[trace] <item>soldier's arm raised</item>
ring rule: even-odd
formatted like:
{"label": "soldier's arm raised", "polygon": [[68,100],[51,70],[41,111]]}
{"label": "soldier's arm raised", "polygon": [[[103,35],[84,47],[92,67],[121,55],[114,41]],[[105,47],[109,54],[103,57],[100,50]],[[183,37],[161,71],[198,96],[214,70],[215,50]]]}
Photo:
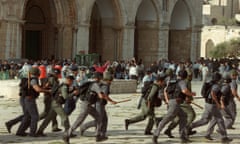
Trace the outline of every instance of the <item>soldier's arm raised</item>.
{"label": "soldier's arm raised", "polygon": [[34,86],[33,84],[33,88],[35,91],[40,93],[41,92],[50,93],[52,91],[50,90],[41,88],[39,85],[35,84]]}

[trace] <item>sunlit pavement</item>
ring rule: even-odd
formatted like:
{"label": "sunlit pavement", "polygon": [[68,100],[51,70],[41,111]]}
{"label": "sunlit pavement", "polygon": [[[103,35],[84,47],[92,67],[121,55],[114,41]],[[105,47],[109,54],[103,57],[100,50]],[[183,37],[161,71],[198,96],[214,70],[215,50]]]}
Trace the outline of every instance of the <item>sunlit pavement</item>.
{"label": "sunlit pavement", "polygon": [[[144,131],[147,121],[147,120],[136,124],[130,125],[128,131],[125,131],[124,120],[136,115],[141,111],[136,109],[138,101],[140,95],[138,92],[133,94],[115,94],[110,96],[117,101],[125,100],[130,98],[131,101],[126,102],[115,105],[107,104],[107,110],[109,118],[108,133],[108,137],[109,139],[100,143],[107,144],[151,144],[151,136],[144,135]],[[14,135],[19,125],[12,126],[12,132],[10,135],[5,127],[5,123],[6,121],[15,117],[21,113],[21,109],[18,102],[18,81],[14,80],[15,81],[1,81],[0,84],[0,141],[1,144],[13,143],[36,144],[59,144],[63,143],[62,139],[63,132],[55,133],[51,133],[51,123],[45,131],[48,137],[40,137],[36,138],[26,137],[20,137]],[[198,133],[190,138],[195,144],[206,143],[221,143],[220,139],[220,135],[216,132],[211,136],[216,140],[210,141],[206,140],[204,137],[207,127],[208,126],[204,126],[196,129]],[[69,140],[73,144],[89,144],[96,143],[95,140],[94,134],[95,129],[93,128],[85,132],[83,136],[78,135],[80,129],[77,129],[78,136]],[[182,143],[179,139],[178,128],[173,130],[173,135],[177,138],[170,139],[165,135],[161,133],[158,140],[160,144],[173,144]],[[239,133],[240,125],[238,117],[234,126],[237,130],[228,130],[229,137],[234,139],[231,143],[240,144],[240,137]],[[193,81],[193,91],[197,91],[197,96],[194,102],[204,107],[204,102],[199,95],[200,95],[201,82],[197,81]],[[156,109],[157,116],[163,115],[166,111],[166,105],[164,105]],[[71,124],[74,122],[79,112],[79,102],[77,108],[74,112],[70,117]],[[193,106],[197,114],[197,120],[201,117],[203,110],[195,106]],[[41,96],[40,97],[37,101],[38,101],[39,112],[41,112],[43,108],[43,100]],[[58,116],[59,127],[63,129],[64,128],[60,126],[61,122]],[[92,119],[88,117],[85,121],[86,122]],[[240,104],[238,101],[237,103],[238,105]],[[238,107],[239,111],[240,107]]]}

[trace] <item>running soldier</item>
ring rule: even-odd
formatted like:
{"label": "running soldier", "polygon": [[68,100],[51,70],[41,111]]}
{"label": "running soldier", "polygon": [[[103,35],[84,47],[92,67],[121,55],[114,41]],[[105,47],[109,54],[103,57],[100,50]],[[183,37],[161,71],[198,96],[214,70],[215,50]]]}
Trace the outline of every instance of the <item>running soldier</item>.
{"label": "running soldier", "polygon": [[[101,140],[108,139],[107,134],[106,136],[108,122],[108,118],[107,114],[106,109],[107,100],[103,99],[98,99],[95,106],[97,111],[99,114],[100,118],[99,118],[101,122],[100,123],[100,136],[96,138],[100,138],[103,139]],[[106,94],[107,99],[113,103],[115,104],[118,103],[114,101],[109,97],[110,91],[110,86],[113,79],[113,76],[108,72],[104,72],[103,75],[103,81],[100,82],[100,86],[102,91],[105,96]],[[96,121],[95,120],[93,121],[88,122],[81,126],[81,130],[80,131],[81,135],[83,135],[84,131],[91,127],[96,127],[97,125]],[[96,140],[99,141],[98,139]]]}
{"label": "running soldier", "polygon": [[237,81],[236,81],[238,76],[238,72],[235,70],[233,70],[230,72],[231,76],[231,82],[230,84],[231,88],[231,92],[232,96],[229,100],[228,109],[230,110],[231,116],[233,119],[232,123],[230,123],[228,127],[225,128],[230,129],[236,129],[233,126],[233,125],[235,122],[237,114],[237,109],[236,104],[234,98],[237,98],[238,101],[240,101],[240,96],[238,94],[238,86]]}
{"label": "running soldier", "polygon": [[[185,100],[183,101],[185,102],[180,105],[180,106],[183,111],[187,114],[187,127],[191,126],[190,125],[194,120],[196,116],[196,114],[192,106],[191,107],[192,100],[193,102],[193,97],[186,96]],[[179,123],[179,117],[176,117],[171,124],[170,123],[168,127],[165,131],[164,134],[165,134],[170,138],[174,138],[174,137],[171,132]],[[190,92],[192,92],[192,88],[191,84],[192,78],[192,72],[188,70],[187,72],[188,74],[187,78],[185,79],[187,88]],[[195,134],[197,132],[195,131],[189,131],[188,134],[189,135]]]}
{"label": "running soldier", "polygon": [[180,70],[178,73],[180,80],[173,79],[169,79],[165,90],[165,101],[168,105],[168,109],[167,113],[163,118],[161,122],[159,123],[158,127],[155,131],[152,139],[153,143],[153,144],[157,144],[158,142],[157,140],[159,135],[162,130],[166,125],[168,123],[173,120],[176,116],[178,116],[180,120],[179,122],[180,130],[180,137],[183,143],[184,142],[189,142],[190,140],[188,139],[187,130],[187,116],[185,112],[180,108],[180,104],[184,101],[185,97],[188,96],[190,97],[195,96],[195,93],[190,92],[187,88],[186,82],[185,80],[187,77],[187,72],[184,70]]}
{"label": "running soldier", "polygon": [[28,90],[26,95],[24,99],[24,116],[20,126],[19,127],[17,131],[16,135],[21,136],[25,136],[28,134],[24,131],[26,131],[29,126],[30,126],[30,131],[29,136],[34,137],[38,136],[37,135],[36,132],[37,128],[37,124],[39,119],[38,109],[37,107],[36,100],[38,97],[40,92],[44,92],[49,93],[52,91],[45,89],[41,88],[38,83],[38,78],[40,74],[39,68],[33,67],[30,69],[30,73],[31,75],[29,77]]}
{"label": "running soldier", "polygon": [[[95,73],[94,76],[95,82],[92,83],[89,87],[89,93],[88,93],[81,99],[80,112],[76,120],[72,126],[69,130],[67,134],[67,135],[64,136],[63,139],[66,144],[69,144],[69,139],[71,136],[74,130],[79,127],[86,118],[89,113],[94,119],[95,119],[97,124],[96,129],[96,141],[98,142],[106,140],[106,138],[102,136],[101,135],[101,120],[99,114],[96,109],[97,108],[93,107],[93,104],[95,104],[97,100],[97,98],[104,99],[108,101],[110,100],[103,94],[99,85],[99,84],[101,77],[101,73]],[[113,104],[115,104],[115,102],[111,101],[109,101]]]}
{"label": "running soldier", "polygon": [[206,134],[205,138],[209,140],[213,140],[213,138],[209,135],[212,133],[212,129],[214,128],[215,121],[217,123],[219,131],[217,131],[221,134],[222,140],[222,142],[229,142],[233,140],[229,138],[228,139],[226,129],[224,124],[224,120],[223,118],[220,110],[224,108],[224,105],[222,101],[221,100],[222,93],[221,92],[220,82],[221,78],[221,74],[215,72],[212,77],[212,82],[214,83],[211,88],[211,91],[206,100],[205,109],[200,120],[195,121],[190,127],[190,129],[192,129],[208,124],[211,119],[213,118],[214,120],[212,120],[207,130],[207,134]]}
{"label": "running soldier", "polygon": [[62,104],[64,104],[66,99],[70,97],[73,97],[78,95],[78,90],[74,90],[70,91],[69,88],[73,83],[74,79],[74,77],[72,76],[67,76],[64,84],[59,86],[58,88],[54,90],[53,88],[52,92],[53,90],[53,99],[52,101],[50,110],[48,114],[40,126],[37,133],[39,137],[40,136],[46,136],[43,132],[44,130],[48,125],[50,121],[58,115],[60,116],[62,121],[62,125],[64,126],[65,130],[65,136],[70,126],[68,117],[64,110],[62,106]]}
{"label": "running soldier", "polygon": [[[145,120],[148,116],[148,123],[145,129],[145,135],[152,135],[152,133],[151,131],[153,127],[154,123],[154,121],[157,122],[158,120],[156,119],[154,110],[155,106],[157,106],[155,102],[158,101],[162,102],[161,101],[159,94],[159,93],[163,95],[163,91],[165,84],[165,76],[160,76],[158,75],[155,82],[150,87],[148,91],[145,95],[141,102],[141,110],[142,110],[140,114],[130,119],[126,119],[125,122],[125,129],[128,130],[128,126],[131,124],[139,122]],[[159,107],[162,104],[158,104]]]}
{"label": "running soldier", "polygon": [[[54,69],[48,73],[48,76],[44,83],[42,83],[44,87],[48,88],[49,89],[53,89],[59,86],[59,84],[58,75],[60,74],[60,70],[56,69]],[[46,118],[51,109],[52,102],[53,96],[49,93],[44,93],[44,100],[43,98],[44,106],[44,111],[40,114],[39,119],[41,120]],[[59,128],[58,127],[58,123],[56,117],[53,117],[52,122],[52,132],[57,132],[62,130]]]}

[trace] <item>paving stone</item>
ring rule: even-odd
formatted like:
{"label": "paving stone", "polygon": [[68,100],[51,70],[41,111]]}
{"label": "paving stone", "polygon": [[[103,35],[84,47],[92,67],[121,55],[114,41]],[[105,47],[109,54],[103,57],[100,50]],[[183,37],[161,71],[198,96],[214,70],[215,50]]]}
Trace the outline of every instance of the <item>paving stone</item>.
{"label": "paving stone", "polygon": [[[141,111],[136,109],[137,105],[140,95],[139,93],[134,93],[130,94],[115,94],[111,95],[112,98],[119,101],[131,98],[131,101],[126,102],[115,105],[107,104],[107,110],[109,118],[108,134],[109,138],[107,141],[101,142],[103,144],[151,144],[151,136],[144,135],[144,131],[147,121],[147,120],[129,126],[129,130],[125,132],[124,121],[126,119],[136,115]],[[63,132],[55,133],[51,133],[51,123],[45,131],[48,137],[39,138],[21,137],[15,136],[18,125],[14,126],[10,135],[4,125],[6,121],[15,117],[19,114],[21,114],[21,107],[20,109],[17,93],[17,81],[5,81],[0,83],[0,92],[4,92],[5,94],[3,98],[1,98],[0,105],[0,144],[9,144],[7,143],[16,144],[63,144],[63,141],[61,139]],[[212,137],[217,139],[213,141],[209,141],[204,138],[205,132],[206,134],[207,125],[196,129],[198,133],[190,138],[194,144],[203,144],[207,143],[212,144],[220,144],[220,135],[215,132]],[[72,144],[91,144],[95,143],[95,130],[96,129],[92,128],[85,132],[83,136],[78,135],[77,137],[70,140]],[[172,131],[176,138],[172,139],[167,138],[167,136],[163,134],[160,135],[158,140],[160,144],[176,144],[180,143],[178,131],[178,127]],[[229,137],[235,139],[230,144],[239,144],[240,142],[239,127],[240,129],[240,120],[238,116],[235,126],[238,129],[234,130],[228,130]],[[196,91],[198,96],[194,100],[198,105],[204,106],[204,100],[198,95],[200,94],[201,82],[195,81],[193,83],[193,91]],[[163,116],[166,112],[166,104],[161,107],[156,109],[157,116]],[[79,102],[76,109],[70,117],[70,123],[72,124],[75,120],[79,112]],[[37,101],[40,113],[43,109],[43,98],[41,95]],[[197,120],[201,117],[203,110],[198,108],[194,106],[197,114]],[[9,92],[10,96],[6,90],[8,85],[15,87],[14,92],[15,94]],[[89,117],[84,121],[87,122],[93,118]],[[60,119],[58,116],[59,128],[60,126]],[[76,132],[78,133],[80,129],[78,128]],[[238,107],[238,112],[240,109],[240,107]]]}

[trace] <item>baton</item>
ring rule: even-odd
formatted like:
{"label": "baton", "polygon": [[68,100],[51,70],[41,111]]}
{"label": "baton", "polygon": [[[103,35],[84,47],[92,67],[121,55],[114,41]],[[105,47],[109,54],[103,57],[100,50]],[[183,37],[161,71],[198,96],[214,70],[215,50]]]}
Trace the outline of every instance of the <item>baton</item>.
{"label": "baton", "polygon": [[31,77],[30,72],[28,72],[27,76],[28,78],[28,82],[27,80],[28,84],[28,89],[30,89],[30,84],[31,86],[30,82],[31,84]]}
{"label": "baton", "polygon": [[190,103],[196,106],[201,109],[205,109],[203,107],[193,102]]}
{"label": "baton", "polygon": [[131,101],[131,99],[127,99],[125,100],[119,101],[116,103],[122,103],[126,102]]}

